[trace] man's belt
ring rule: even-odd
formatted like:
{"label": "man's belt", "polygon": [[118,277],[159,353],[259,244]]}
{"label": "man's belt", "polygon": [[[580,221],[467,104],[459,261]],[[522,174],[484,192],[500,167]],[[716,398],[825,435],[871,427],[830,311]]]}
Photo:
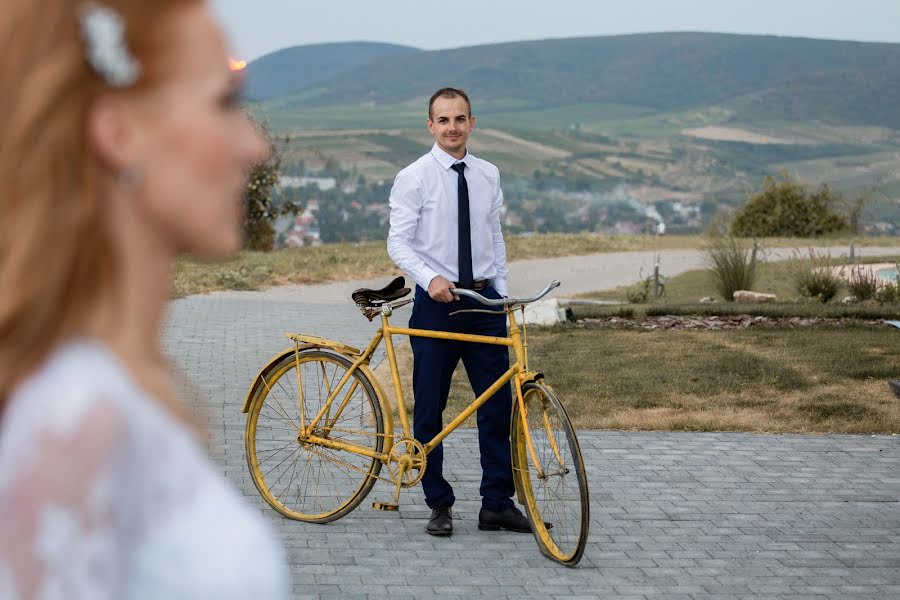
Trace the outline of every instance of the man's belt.
{"label": "man's belt", "polygon": [[492,285],[492,279],[475,280],[470,286],[464,287],[458,283],[454,282],[453,286],[456,288],[467,289],[474,291],[481,291],[486,289]]}

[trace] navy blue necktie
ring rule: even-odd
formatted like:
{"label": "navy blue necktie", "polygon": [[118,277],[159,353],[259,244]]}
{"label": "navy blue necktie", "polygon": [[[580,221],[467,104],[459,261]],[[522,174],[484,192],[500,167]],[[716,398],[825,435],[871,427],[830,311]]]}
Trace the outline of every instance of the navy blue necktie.
{"label": "navy blue necktie", "polygon": [[473,276],[470,217],[468,187],[464,172],[467,165],[463,162],[459,162],[451,166],[458,174],[458,263],[459,285],[463,288],[470,288],[474,280]]}

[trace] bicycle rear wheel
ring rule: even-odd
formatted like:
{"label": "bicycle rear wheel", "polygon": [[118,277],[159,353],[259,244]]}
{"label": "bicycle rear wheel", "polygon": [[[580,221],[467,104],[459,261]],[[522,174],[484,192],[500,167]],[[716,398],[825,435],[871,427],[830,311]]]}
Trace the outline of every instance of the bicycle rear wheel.
{"label": "bicycle rear wheel", "polygon": [[525,411],[524,419],[518,401],[514,402],[511,432],[512,462],[517,491],[529,517],[535,538],[542,553],[554,560],[568,566],[574,566],[580,561],[586,545],[589,528],[589,496],[583,460],[574,429],[565,410],[549,387],[542,383],[528,382],[522,388]]}
{"label": "bicycle rear wheel", "polygon": [[[342,517],[354,509],[373,487],[382,465],[379,460],[347,451],[340,451],[309,442],[301,442],[299,436],[301,427],[300,392],[302,386],[304,422],[308,425],[325,404],[329,395],[352,365],[351,361],[339,354],[321,349],[308,349],[300,352],[298,357],[294,352],[286,353],[258,377],[251,392],[252,401],[245,432],[246,456],[252,479],[263,498],[277,511],[288,518],[324,524]],[[356,370],[339,392],[314,433],[318,436],[359,446],[377,453],[383,452],[384,430],[380,403],[373,386],[363,372]]]}

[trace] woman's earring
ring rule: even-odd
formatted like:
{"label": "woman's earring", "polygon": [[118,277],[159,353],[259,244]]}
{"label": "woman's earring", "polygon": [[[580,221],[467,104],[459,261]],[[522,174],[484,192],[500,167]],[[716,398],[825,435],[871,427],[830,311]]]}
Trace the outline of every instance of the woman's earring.
{"label": "woman's earring", "polygon": [[142,179],[140,171],[137,167],[126,167],[121,170],[118,177],[120,185],[126,188],[131,189],[136,188]]}

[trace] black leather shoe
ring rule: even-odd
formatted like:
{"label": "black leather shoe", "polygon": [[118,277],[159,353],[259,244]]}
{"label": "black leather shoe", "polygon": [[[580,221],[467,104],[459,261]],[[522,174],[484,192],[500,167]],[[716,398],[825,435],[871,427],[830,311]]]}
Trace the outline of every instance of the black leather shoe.
{"label": "black leather shoe", "polygon": [[[511,507],[502,511],[496,512],[482,508],[479,514],[479,523],[478,527],[480,530],[495,531],[503,529],[515,532],[526,533],[531,533],[532,531],[529,521],[517,507]],[[549,523],[545,523],[548,529],[552,527]]]}
{"label": "black leather shoe", "polygon": [[453,531],[452,516],[450,507],[438,508],[433,509],[428,523],[426,527],[426,532],[431,535],[438,536],[450,536]]}

